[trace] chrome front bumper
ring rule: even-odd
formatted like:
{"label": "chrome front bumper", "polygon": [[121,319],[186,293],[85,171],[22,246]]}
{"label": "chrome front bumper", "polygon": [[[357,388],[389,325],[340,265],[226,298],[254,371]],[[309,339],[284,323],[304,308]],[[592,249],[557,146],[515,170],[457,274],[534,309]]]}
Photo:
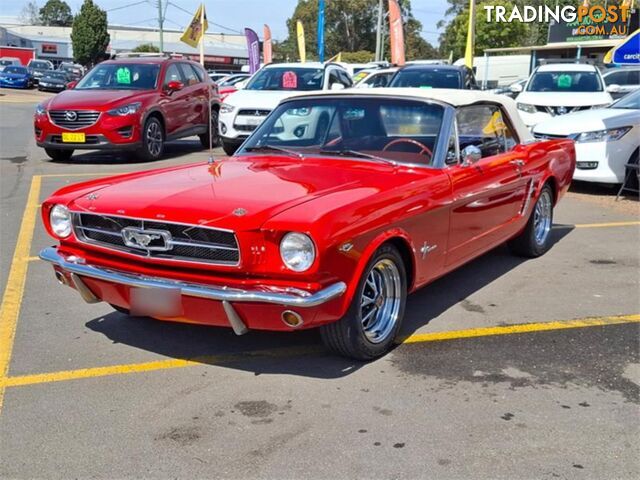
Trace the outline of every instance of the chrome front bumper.
{"label": "chrome front bumper", "polygon": [[340,296],[345,292],[347,287],[344,282],[338,282],[314,293],[310,293],[299,289],[292,289],[286,292],[273,292],[257,290],[248,290],[191,283],[124,272],[88,264],[84,258],[73,255],[67,256],[60,254],[55,247],[47,247],[40,252],[39,257],[71,275],[77,289],[86,301],[92,303],[100,300],[96,298],[82,281],[81,277],[87,277],[117,284],[140,288],[175,289],[180,289],[182,295],[221,301],[230,323],[235,332],[239,334],[246,332],[246,327],[233,308],[231,302],[243,302],[275,304],[285,307],[310,308],[318,306]]}

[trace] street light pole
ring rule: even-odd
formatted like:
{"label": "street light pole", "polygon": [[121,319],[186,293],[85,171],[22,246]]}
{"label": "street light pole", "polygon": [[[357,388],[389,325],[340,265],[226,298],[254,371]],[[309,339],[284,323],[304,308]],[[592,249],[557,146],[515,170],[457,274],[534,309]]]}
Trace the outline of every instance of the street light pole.
{"label": "street light pole", "polygon": [[164,53],[163,36],[163,19],[162,4],[162,0],[157,0],[158,2],[158,14],[159,36],[159,49],[161,54]]}
{"label": "street light pole", "polygon": [[382,48],[382,34],[383,12],[383,0],[379,0],[379,5],[377,26],[376,45],[375,61],[381,61],[382,59],[381,46]]}

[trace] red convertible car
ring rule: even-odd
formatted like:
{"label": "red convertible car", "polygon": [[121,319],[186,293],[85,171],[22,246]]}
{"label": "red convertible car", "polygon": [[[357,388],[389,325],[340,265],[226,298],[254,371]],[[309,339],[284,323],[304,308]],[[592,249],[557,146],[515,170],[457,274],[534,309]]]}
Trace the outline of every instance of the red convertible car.
{"label": "red convertible car", "polygon": [[39,257],[53,264],[57,280],[77,290],[86,302],[106,301],[119,311],[165,320],[231,327],[239,335],[250,329],[289,330],[319,327],[325,344],[335,352],[358,359],[373,359],[389,350],[401,326],[408,294],[506,241],[516,254],[535,258],[549,249],[554,206],[570,186],[575,161],[574,142],[565,139],[534,141],[519,119],[513,100],[476,91],[400,89],[370,90],[299,95],[283,101],[254,132],[232,158],[99,179],[61,188],[43,203],[42,213],[46,229],[60,244],[43,250]]}

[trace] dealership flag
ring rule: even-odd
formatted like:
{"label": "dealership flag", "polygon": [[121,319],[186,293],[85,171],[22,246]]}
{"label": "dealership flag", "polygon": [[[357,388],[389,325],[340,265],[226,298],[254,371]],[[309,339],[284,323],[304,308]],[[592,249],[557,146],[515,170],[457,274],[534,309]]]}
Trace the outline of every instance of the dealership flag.
{"label": "dealership flag", "polygon": [[320,62],[324,62],[324,34],[325,12],[325,0],[319,0],[319,7],[317,31],[318,53],[318,57]]}
{"label": "dealership flag", "polygon": [[198,47],[198,44],[204,35],[208,28],[208,23],[204,4],[201,4],[195,14],[192,20],[180,39],[183,42],[194,48]]}
{"label": "dealership flag", "polygon": [[252,74],[259,70],[260,64],[259,38],[255,31],[249,28],[245,28],[244,31],[247,43],[248,53],[249,69],[249,73]]}
{"label": "dealership flag", "polygon": [[297,38],[300,60],[302,63],[306,62],[306,53],[305,44],[304,29],[303,25],[301,21],[297,21]]}
{"label": "dealership flag", "polygon": [[263,60],[265,65],[272,62],[272,42],[271,31],[269,26],[265,24],[264,27],[263,53]]}
{"label": "dealership flag", "polygon": [[469,13],[469,20],[467,38],[465,54],[465,64],[468,68],[473,69],[473,63],[475,44],[475,0],[470,0]]}
{"label": "dealership flag", "polygon": [[330,58],[327,62],[341,62],[341,52],[338,53],[338,54]]}
{"label": "dealership flag", "polygon": [[405,51],[403,29],[402,16],[400,8],[397,0],[389,0],[389,16],[390,32],[391,54],[391,63],[401,66],[405,64]]}

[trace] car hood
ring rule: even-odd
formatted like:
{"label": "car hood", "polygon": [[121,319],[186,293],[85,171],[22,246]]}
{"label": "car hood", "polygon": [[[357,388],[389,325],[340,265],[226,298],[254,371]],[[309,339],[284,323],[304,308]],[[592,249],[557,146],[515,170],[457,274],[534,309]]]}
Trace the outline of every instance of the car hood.
{"label": "car hood", "polygon": [[517,102],[534,105],[555,107],[556,106],[565,106],[570,107],[585,106],[609,104],[612,100],[611,96],[606,92],[521,92],[516,99]]}
{"label": "car hood", "polygon": [[0,71],[0,76],[4,76],[5,78],[14,79],[23,79],[28,78],[28,75],[24,74],[9,73],[1,72]]}
{"label": "car hood", "polygon": [[296,91],[261,90],[239,90],[227,96],[224,102],[240,108],[249,108],[272,109],[276,107],[282,100],[289,97],[301,93]]}
{"label": "car hood", "polygon": [[374,167],[386,169],[390,167],[377,165],[357,167],[353,162],[306,158],[301,160],[265,155],[248,157],[235,157],[217,161],[212,164],[190,165],[173,169],[148,172],[144,174],[112,183],[89,192],[83,188],[82,194],[69,203],[70,209],[102,214],[151,219],[191,224],[201,224],[238,231],[259,229],[270,218],[290,208],[334,192],[360,188],[379,176]]}
{"label": "car hood", "polygon": [[77,90],[73,89],[64,91],[52,98],[46,107],[51,110],[82,109],[108,110],[114,106],[125,103],[129,100],[134,101],[138,101],[142,92],[129,90]]}
{"label": "car hood", "polygon": [[538,123],[534,129],[535,133],[554,135],[569,135],[577,133],[623,127],[640,123],[640,110],[608,108],[601,109],[589,110],[572,113],[557,117]]}

